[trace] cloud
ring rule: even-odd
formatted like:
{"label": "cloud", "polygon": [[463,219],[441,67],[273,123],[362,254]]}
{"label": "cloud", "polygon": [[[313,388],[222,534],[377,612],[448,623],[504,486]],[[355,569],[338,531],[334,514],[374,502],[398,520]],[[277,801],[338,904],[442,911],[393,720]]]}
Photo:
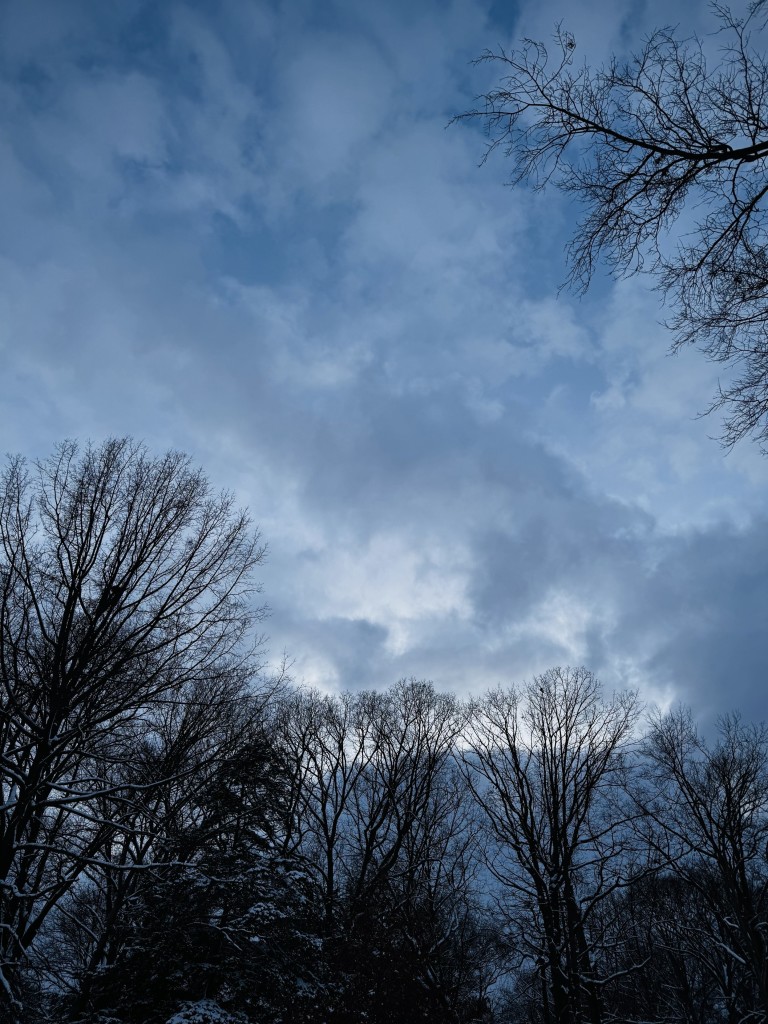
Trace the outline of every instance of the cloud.
{"label": "cloud", "polygon": [[[298,677],[328,687],[373,687],[414,675],[463,692],[522,678],[558,662],[586,662],[612,685],[638,685],[650,696],[680,695],[709,710],[741,704],[757,716],[761,698],[753,680],[766,653],[759,613],[763,594],[765,464],[745,449],[724,462],[696,415],[712,385],[711,369],[692,352],[670,361],[655,299],[635,283],[603,283],[582,301],[556,293],[571,211],[559,198],[503,189],[503,162],[477,167],[484,140],[471,126],[444,126],[483,87],[468,59],[496,41],[498,15],[485,2],[395,4],[147,5],[67,6],[36,1],[5,15],[0,90],[3,114],[0,267],[0,340],[5,376],[0,418],[5,448],[43,456],[61,437],[132,433],[156,449],[184,448],[252,510],[272,551],[264,573],[273,654],[289,651]],[[594,44],[612,46],[631,30],[630,7],[609,8]],[[587,29],[595,19],[584,7],[573,14]],[[523,7],[516,32],[532,12]]]}
{"label": "cloud", "polygon": [[726,522],[663,542],[659,559],[652,571],[625,589],[621,617],[606,639],[608,648],[623,648],[636,663],[641,664],[654,686],[675,694],[711,721],[714,715],[730,708],[742,711],[747,719],[762,720],[765,716],[765,701],[761,680],[768,657],[768,643],[762,613],[768,599],[768,580],[764,571],[768,549],[768,523],[763,517],[742,530]]}

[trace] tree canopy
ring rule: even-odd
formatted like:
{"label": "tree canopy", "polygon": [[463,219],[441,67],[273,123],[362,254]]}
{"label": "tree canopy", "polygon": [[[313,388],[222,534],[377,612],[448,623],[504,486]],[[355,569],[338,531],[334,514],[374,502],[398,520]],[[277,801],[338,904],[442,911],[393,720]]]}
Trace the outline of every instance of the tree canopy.
{"label": "tree canopy", "polygon": [[128,439],[83,449],[69,442],[38,464],[12,458],[0,480],[0,1020],[21,1024],[396,1024],[590,1024],[648,1022],[687,1024],[768,1021],[768,730],[728,716],[713,739],[702,737],[684,708],[641,723],[643,709],[632,691],[608,694],[587,668],[554,668],[530,680],[463,701],[423,680],[401,680],[385,690],[321,694],[263,674],[257,627],[264,615],[252,576],[265,552],[247,518],[178,452],[156,458]]}

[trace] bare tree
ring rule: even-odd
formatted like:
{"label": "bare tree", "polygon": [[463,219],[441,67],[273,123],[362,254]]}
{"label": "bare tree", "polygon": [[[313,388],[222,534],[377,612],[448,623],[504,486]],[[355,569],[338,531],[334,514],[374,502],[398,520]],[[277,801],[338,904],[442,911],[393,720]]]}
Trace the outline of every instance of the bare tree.
{"label": "bare tree", "polygon": [[327,936],[332,935],[336,927],[343,890],[349,883],[349,843],[347,832],[355,788],[374,755],[376,744],[377,696],[368,694],[332,696],[300,691],[286,696],[275,727],[276,738],[287,766],[290,782],[288,825],[284,839],[284,853],[302,858],[313,878],[315,891],[322,907],[323,929]]}
{"label": "bare tree", "polygon": [[379,718],[374,722],[375,742],[371,759],[353,792],[352,814],[350,819],[351,861],[354,865],[354,877],[348,880],[350,904],[355,913],[376,893],[397,868],[404,849],[428,815],[439,774],[450,759],[460,724],[458,704],[452,696],[436,693],[431,683],[412,680],[400,682],[383,696],[379,706]]}
{"label": "bare tree", "polygon": [[143,447],[128,440],[113,440],[81,452],[75,443],[62,444],[53,457],[29,467],[21,458],[11,460],[0,481],[0,996],[11,1014],[17,1010],[19,969],[49,915],[86,869],[102,863],[113,871],[119,862],[104,853],[114,845],[139,842],[136,806],[146,807],[160,780],[145,777],[136,762],[137,742],[158,726],[162,709],[184,702],[195,685],[252,669],[259,641],[250,631],[264,611],[254,605],[252,573],[265,554],[245,515],[235,510],[229,495],[213,496],[205,477],[177,452],[152,460]]}
{"label": "bare tree", "polygon": [[437,693],[429,682],[401,681],[386,692],[326,696],[304,692],[288,697],[277,729],[291,779],[292,824],[286,835],[286,852],[302,858],[312,879],[321,911],[324,946],[338,1013],[365,1013],[373,1020],[413,1011],[444,1021],[467,1020],[470,1006],[482,1002],[492,969],[493,943],[484,932],[477,894],[477,831],[467,793],[455,771],[453,752],[464,714],[454,697]]}
{"label": "bare tree", "polygon": [[768,1020],[768,730],[763,726],[743,724],[737,716],[727,716],[721,721],[716,742],[711,745],[700,736],[687,709],[678,709],[656,720],[644,748],[656,790],[645,809],[658,826],[651,838],[660,854],[693,893],[698,904],[706,909],[707,926],[699,925],[686,941],[717,984],[734,1020]]}
{"label": "bare tree", "polygon": [[[768,64],[759,46],[764,45],[764,0],[756,0],[746,18],[737,18],[721,3],[711,5],[719,23],[720,62],[711,68],[700,39],[681,39],[669,28],[653,33],[638,54],[625,62],[613,58],[605,68],[574,67],[575,37],[558,26],[554,60],[542,43],[526,40],[518,52],[487,52],[481,59],[499,66],[500,85],[483,96],[484,106],[460,116],[485,122],[490,150],[501,147],[513,162],[512,183],[531,182],[538,190],[550,182],[583,203],[585,214],[569,247],[570,283],[585,290],[601,257],[619,275],[650,271],[673,310],[669,324],[675,333],[673,349],[692,344],[731,371],[709,408],[725,410],[723,441],[727,447],[751,433],[764,446],[768,440],[768,174]],[[684,234],[672,232],[678,219],[685,224]]]}
{"label": "bare tree", "polygon": [[[61,1019],[65,1002],[74,1021],[93,1009],[93,988],[105,990],[105,978],[115,975],[131,946],[136,947],[141,907],[152,897],[159,906],[164,891],[183,880],[187,885],[189,914],[207,875],[216,874],[216,882],[206,882],[209,894],[238,884],[228,877],[244,867],[217,864],[213,873],[207,865],[254,830],[265,840],[275,811],[274,793],[256,784],[267,771],[272,777],[271,790],[279,787],[279,776],[270,763],[260,724],[263,695],[255,693],[246,673],[233,673],[192,684],[156,710],[150,722],[146,717],[130,762],[115,766],[114,784],[120,778],[136,788],[121,820],[121,829],[108,835],[98,856],[85,865],[76,883],[57,904],[33,949],[32,963],[39,965],[44,987],[59,992],[55,1013]],[[106,819],[112,812],[110,794],[93,800],[93,810]],[[230,937],[226,913],[220,911],[214,928]],[[193,938],[188,934],[174,937],[176,950]],[[155,925],[158,935],[167,924],[158,920]],[[207,924],[197,917],[198,932]],[[175,995],[166,981],[167,997]]]}
{"label": "bare tree", "polygon": [[454,1022],[481,1019],[490,1001],[490,991],[505,966],[500,928],[491,906],[483,860],[482,830],[479,811],[461,770],[454,764],[444,763],[433,770],[429,798],[406,835],[395,870],[390,873],[384,897],[398,956],[436,1009],[439,1021]]}
{"label": "bare tree", "polygon": [[625,750],[640,708],[635,694],[626,692],[604,701],[598,681],[585,669],[555,669],[535,679],[522,689],[495,690],[474,704],[466,731],[465,772],[485,817],[489,840],[488,867],[501,887],[500,901],[523,974],[540,979],[542,1019],[571,1024],[585,1020],[598,1024],[603,1020],[603,987],[607,979],[601,974],[601,928],[592,928],[598,909],[629,879],[634,843],[628,821],[632,816],[623,799],[627,769]]}

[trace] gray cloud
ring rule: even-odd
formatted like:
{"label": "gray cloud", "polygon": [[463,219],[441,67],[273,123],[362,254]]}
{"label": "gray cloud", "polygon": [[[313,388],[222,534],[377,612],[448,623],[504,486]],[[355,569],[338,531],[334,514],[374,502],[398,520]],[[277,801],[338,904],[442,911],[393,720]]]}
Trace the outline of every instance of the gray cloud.
{"label": "gray cloud", "polygon": [[[61,437],[132,433],[156,448],[185,448],[250,507],[272,549],[264,575],[273,655],[287,648],[299,678],[325,686],[384,686],[401,676],[429,676],[442,686],[469,691],[543,670],[553,663],[586,661],[612,685],[639,685],[649,697],[685,697],[707,712],[737,704],[761,716],[760,665],[765,663],[765,462],[747,449],[724,461],[696,415],[715,378],[693,353],[669,361],[654,298],[635,283],[603,284],[582,302],[555,294],[571,212],[555,197],[504,191],[502,163],[476,167],[484,143],[475,129],[444,125],[483,85],[467,61],[510,29],[487,3],[354,4],[206,5],[62,5],[35,1],[3,12],[0,89],[3,122],[0,263],[0,348],[5,373],[0,414],[5,449],[41,456]],[[634,7],[609,5],[594,17],[584,6],[573,14],[596,48],[615,46],[634,32]],[[545,4],[539,13],[520,9],[520,32],[556,20]]]}

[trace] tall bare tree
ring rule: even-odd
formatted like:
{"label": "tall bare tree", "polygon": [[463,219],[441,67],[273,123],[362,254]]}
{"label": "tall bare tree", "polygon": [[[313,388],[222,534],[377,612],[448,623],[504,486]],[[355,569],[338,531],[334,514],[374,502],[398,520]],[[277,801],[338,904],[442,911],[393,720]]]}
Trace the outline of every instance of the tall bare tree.
{"label": "tall bare tree", "polygon": [[733,714],[722,719],[715,743],[708,742],[698,733],[689,710],[679,709],[657,719],[644,746],[656,792],[645,808],[657,823],[654,841],[658,852],[693,893],[697,903],[706,910],[707,926],[696,928],[697,955],[719,987],[733,1019],[768,1020],[768,730],[762,725],[746,724]]}
{"label": "tall bare tree", "polygon": [[619,905],[609,909],[606,936],[606,961],[610,964],[612,979],[606,987],[606,1002],[612,1020],[628,1024],[639,1020],[691,1024],[731,1024],[760,1018],[744,1008],[753,1005],[749,980],[740,964],[730,956],[724,956],[720,943],[729,941],[724,933],[722,916],[712,914],[711,901],[701,899],[701,888],[711,891],[715,878],[702,864],[697,869],[689,865],[695,884],[673,871],[665,870],[638,879],[615,897]]}
{"label": "tall bare tree", "polygon": [[327,1009],[329,1020],[347,1021],[364,1012],[373,1022],[400,1018],[409,1012],[440,1021],[468,1020],[473,1007],[484,999],[495,950],[483,927],[477,903],[477,830],[466,788],[455,772],[453,754],[464,711],[454,697],[437,693],[429,682],[401,681],[387,692],[322,696],[312,692],[288,696],[278,730],[291,777],[292,824],[286,836],[286,852],[302,858],[312,879],[322,917],[322,932],[334,997]]}
{"label": "tall bare tree", "polygon": [[[653,33],[636,56],[595,69],[575,66],[576,43],[572,35],[558,26],[553,58],[542,43],[526,40],[520,50],[488,52],[480,59],[498,66],[500,84],[483,96],[484,105],[460,116],[485,123],[490,149],[501,148],[513,161],[512,183],[528,182],[541,189],[550,182],[582,203],[585,211],[569,249],[570,283],[586,289],[601,258],[618,275],[649,271],[671,307],[675,349],[692,343],[731,372],[710,406],[725,410],[723,440],[727,447],[751,433],[764,446],[768,441],[768,69],[765,54],[765,0],[756,0],[742,19],[720,3],[712,3],[719,30],[720,61],[711,67],[700,39],[684,39],[668,28]],[[678,221],[685,224],[683,233],[674,231]]]}
{"label": "tall bare tree", "polygon": [[466,731],[465,772],[485,816],[489,842],[488,868],[501,887],[501,904],[522,972],[541,979],[543,1019],[565,1024],[599,1024],[603,1019],[601,929],[593,927],[597,912],[631,875],[634,841],[628,823],[632,815],[623,798],[627,769],[625,750],[640,710],[636,695],[627,691],[605,701],[598,680],[585,669],[556,669],[536,678],[525,687],[493,691],[474,704]]}
{"label": "tall bare tree", "polygon": [[251,629],[264,611],[253,604],[253,572],[265,554],[244,513],[236,511],[229,495],[213,495],[204,476],[180,453],[151,458],[143,447],[128,440],[114,440],[80,451],[75,443],[63,443],[51,458],[30,466],[21,458],[12,459],[0,479],[0,992],[8,1016],[18,1010],[19,969],[47,918],[86,869],[101,863],[114,870],[115,862],[103,852],[113,844],[127,843],[138,827],[136,813],[161,780],[146,777],[136,759],[137,744],[157,727],[164,709],[185,700],[196,685],[253,668],[259,641]]}
{"label": "tall bare tree", "polygon": [[355,790],[374,755],[377,745],[378,695],[365,694],[333,696],[300,691],[287,695],[276,721],[276,738],[288,768],[290,783],[288,825],[284,839],[284,853],[300,857],[306,864],[314,880],[314,889],[322,909],[323,929],[327,936],[334,934],[344,891],[352,869],[348,831]]}

